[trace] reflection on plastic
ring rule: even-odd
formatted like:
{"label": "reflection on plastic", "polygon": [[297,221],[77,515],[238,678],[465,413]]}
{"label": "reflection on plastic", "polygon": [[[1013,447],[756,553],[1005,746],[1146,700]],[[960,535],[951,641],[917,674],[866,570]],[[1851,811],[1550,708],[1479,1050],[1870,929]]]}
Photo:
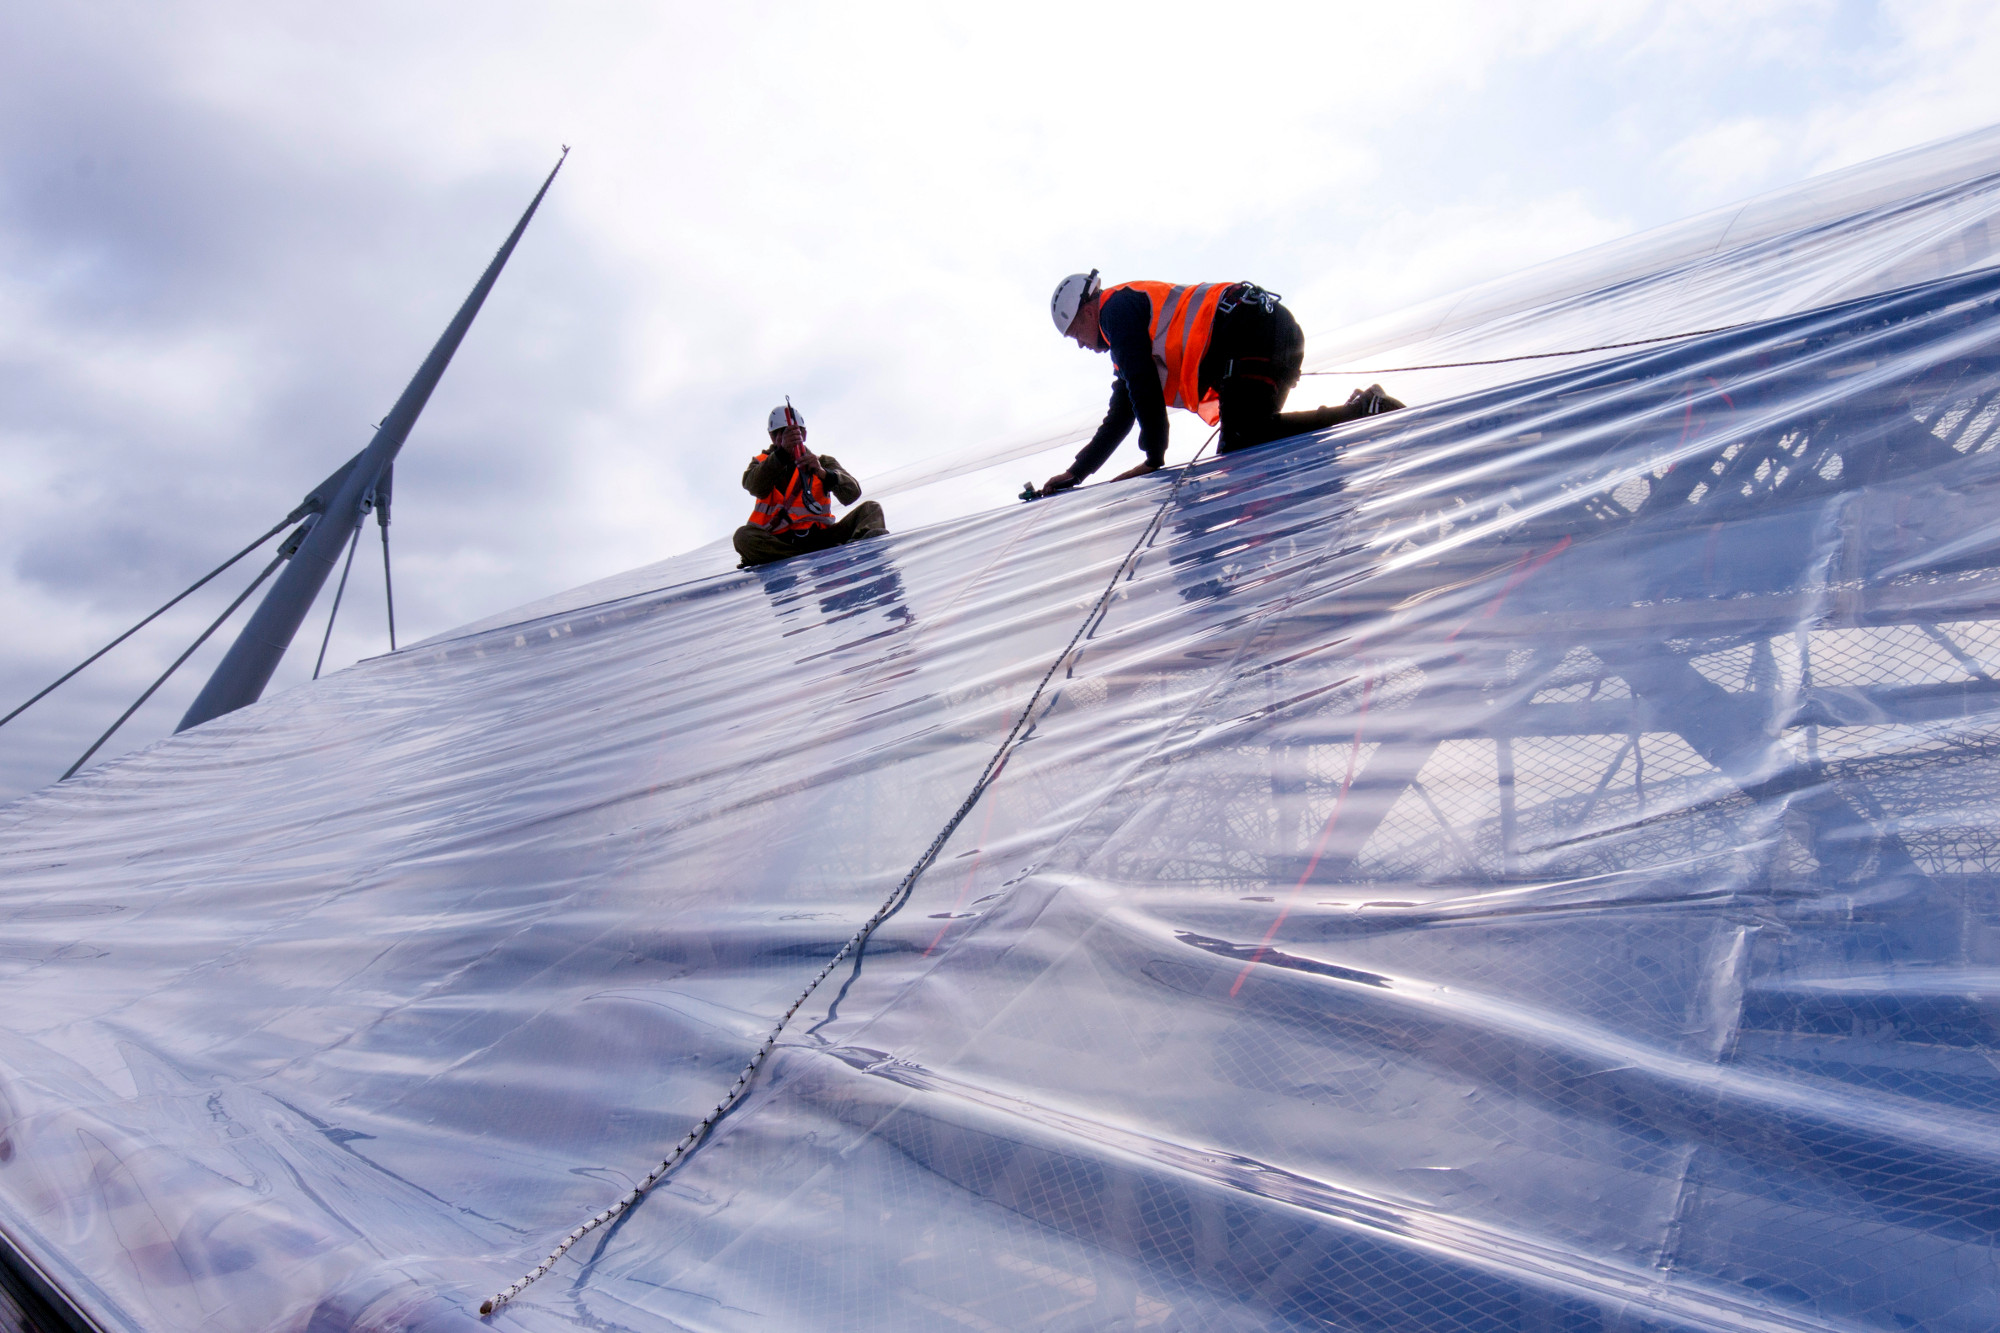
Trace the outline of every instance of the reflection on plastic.
{"label": "reflection on plastic", "polygon": [[[674,1175],[491,1322],[519,1329],[1991,1329],[2000,1301],[2000,877],[2000,272],[1953,270],[1986,186],[1942,189],[1922,154],[1909,161],[1952,251],[1916,286],[1922,254],[1868,252],[1889,289],[1872,291],[1822,197],[1795,280],[1855,297],[1736,332],[1562,369],[1197,467],[991,789],[868,952],[821,988],[749,1096]],[[111,1329],[448,1328],[646,1170],[717,1098],[772,1020],[934,836],[1168,491],[1161,475],[739,573],[703,553],[299,688],[0,811],[0,1227]],[[1704,259],[1759,282],[1784,242],[1764,235]],[[1627,298],[1580,279],[1561,299],[1565,330]]]}

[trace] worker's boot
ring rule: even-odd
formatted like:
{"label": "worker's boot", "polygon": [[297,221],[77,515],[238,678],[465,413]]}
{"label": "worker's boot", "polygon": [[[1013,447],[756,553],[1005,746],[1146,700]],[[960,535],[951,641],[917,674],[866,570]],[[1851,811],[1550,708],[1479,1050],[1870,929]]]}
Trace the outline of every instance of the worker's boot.
{"label": "worker's boot", "polygon": [[1404,408],[1406,404],[1386,394],[1378,383],[1363,389],[1357,389],[1350,396],[1345,405],[1349,420]]}

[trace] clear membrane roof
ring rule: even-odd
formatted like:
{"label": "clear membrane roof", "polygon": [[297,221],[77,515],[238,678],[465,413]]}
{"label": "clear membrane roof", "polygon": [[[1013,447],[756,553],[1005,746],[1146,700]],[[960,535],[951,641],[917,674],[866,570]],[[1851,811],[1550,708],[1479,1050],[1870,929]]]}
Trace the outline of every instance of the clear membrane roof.
{"label": "clear membrane roof", "polygon": [[1398,377],[1412,409],[1289,442],[743,573],[713,547],[355,666],[0,809],[0,1229],[103,1329],[450,1329],[628,1187],[716,1104],[793,997],[906,876],[1057,664],[1000,771],[894,917],[804,1005],[743,1100],[668,1178],[487,1322],[508,1329],[1991,1329],[2000,1313],[2000,525],[2000,131],[1894,157],[1472,292],[1314,351],[1346,366],[1480,359],[1742,325],[1659,346]]}

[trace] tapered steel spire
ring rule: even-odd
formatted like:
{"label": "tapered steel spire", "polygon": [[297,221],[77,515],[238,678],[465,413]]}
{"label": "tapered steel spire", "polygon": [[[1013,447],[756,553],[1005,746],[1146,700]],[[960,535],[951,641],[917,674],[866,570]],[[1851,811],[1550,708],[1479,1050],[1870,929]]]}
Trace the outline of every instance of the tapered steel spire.
{"label": "tapered steel spire", "polygon": [[513,230],[409,384],[350,468],[297,550],[176,728],[180,732],[258,700],[363,515],[362,505],[392,464],[410,431],[565,160],[567,147]]}

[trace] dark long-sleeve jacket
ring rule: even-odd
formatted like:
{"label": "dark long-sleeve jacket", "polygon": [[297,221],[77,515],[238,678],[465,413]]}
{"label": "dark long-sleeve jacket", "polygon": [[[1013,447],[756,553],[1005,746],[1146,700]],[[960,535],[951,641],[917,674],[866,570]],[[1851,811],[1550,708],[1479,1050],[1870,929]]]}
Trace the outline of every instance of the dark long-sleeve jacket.
{"label": "dark long-sleeve jacket", "polygon": [[1101,301],[1098,325],[1109,350],[1116,371],[1107,413],[1097,431],[1076,457],[1068,471],[1080,480],[1095,472],[1126,437],[1135,421],[1140,425],[1140,450],[1156,465],[1164,461],[1169,434],[1165,400],[1151,346],[1151,302],[1143,292],[1127,288]]}
{"label": "dark long-sleeve jacket", "polygon": [[[760,498],[789,486],[795,467],[788,455],[774,449],[751,460],[742,477],[742,487],[754,497]],[[856,502],[862,494],[862,487],[831,455],[820,454],[819,459],[823,469],[826,487],[841,504],[850,505]]]}

